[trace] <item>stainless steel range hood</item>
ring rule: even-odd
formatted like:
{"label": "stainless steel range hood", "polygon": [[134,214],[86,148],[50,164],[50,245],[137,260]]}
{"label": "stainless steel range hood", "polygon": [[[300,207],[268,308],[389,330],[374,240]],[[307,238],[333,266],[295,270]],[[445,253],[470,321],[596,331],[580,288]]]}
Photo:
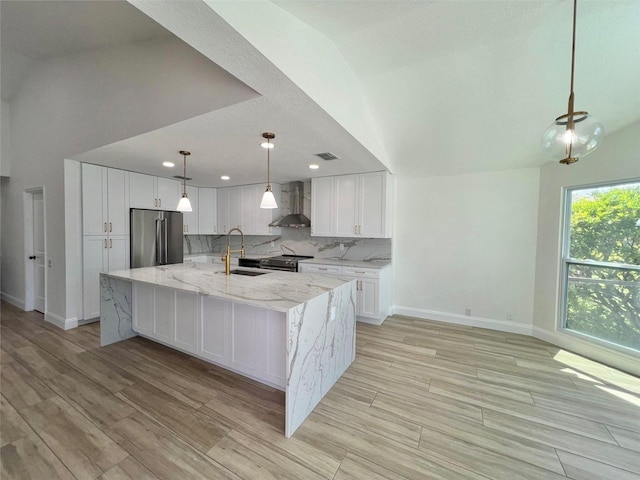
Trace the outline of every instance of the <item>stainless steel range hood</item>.
{"label": "stainless steel range hood", "polygon": [[269,225],[273,227],[289,227],[293,228],[310,227],[310,220],[302,213],[303,205],[303,189],[304,185],[303,182],[297,181],[299,182],[291,182],[289,185],[290,199],[290,203],[289,203],[292,213],[281,218]]}

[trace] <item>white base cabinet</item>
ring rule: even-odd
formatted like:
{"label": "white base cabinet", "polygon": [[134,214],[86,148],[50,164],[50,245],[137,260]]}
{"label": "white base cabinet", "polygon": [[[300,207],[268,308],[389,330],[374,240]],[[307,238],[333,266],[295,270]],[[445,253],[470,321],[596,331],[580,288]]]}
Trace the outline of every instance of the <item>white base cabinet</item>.
{"label": "white base cabinet", "polygon": [[302,273],[312,273],[339,277],[346,279],[352,279],[356,281],[356,312],[357,320],[366,323],[382,324],[390,312],[392,301],[392,271],[390,265],[380,269],[374,268],[353,267],[331,264],[307,264],[301,262],[298,269]]}
{"label": "white base cabinet", "polygon": [[255,307],[213,297],[135,282],[133,286],[133,330],[148,337],[197,356],[271,386],[284,390],[286,385],[286,313]]}

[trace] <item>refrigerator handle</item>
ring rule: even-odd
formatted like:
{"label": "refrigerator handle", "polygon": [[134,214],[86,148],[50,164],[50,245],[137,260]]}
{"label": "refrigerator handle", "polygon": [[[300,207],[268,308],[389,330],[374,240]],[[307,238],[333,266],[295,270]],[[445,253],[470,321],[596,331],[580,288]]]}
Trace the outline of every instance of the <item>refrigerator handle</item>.
{"label": "refrigerator handle", "polygon": [[168,219],[164,218],[162,219],[163,225],[163,229],[164,243],[163,247],[164,255],[164,264],[168,264],[168,235],[167,220]]}
{"label": "refrigerator handle", "polygon": [[159,218],[155,220],[156,224],[156,237],[155,241],[156,245],[156,264],[161,266],[162,262],[162,239],[161,235],[162,229],[162,220]]}

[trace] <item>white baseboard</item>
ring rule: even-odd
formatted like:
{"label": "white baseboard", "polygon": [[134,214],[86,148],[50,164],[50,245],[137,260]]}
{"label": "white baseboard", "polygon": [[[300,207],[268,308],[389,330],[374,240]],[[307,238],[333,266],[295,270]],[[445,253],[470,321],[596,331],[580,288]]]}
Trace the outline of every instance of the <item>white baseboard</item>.
{"label": "white baseboard", "polygon": [[18,298],[8,294],[4,292],[0,292],[0,298],[10,304],[22,310],[24,310],[24,306],[25,306],[24,302],[25,301]]}
{"label": "white baseboard", "polygon": [[533,327],[533,336],[537,338],[567,350],[635,375],[640,377],[640,359],[636,356],[619,351],[579,337],[572,334],[560,331],[550,331],[537,327]]}
{"label": "white baseboard", "polygon": [[531,336],[534,328],[530,325],[478,317],[461,315],[416,308],[394,305],[391,312],[395,314],[408,316],[454,324],[477,327]]}
{"label": "white baseboard", "polygon": [[67,330],[78,327],[78,321],[77,317],[73,317],[68,319],[66,319],[50,312],[46,312],[44,320],[64,330]]}
{"label": "white baseboard", "polygon": [[357,322],[376,325],[382,325],[382,324],[386,318],[386,317],[382,319],[366,318],[366,317],[357,316],[356,319]]}

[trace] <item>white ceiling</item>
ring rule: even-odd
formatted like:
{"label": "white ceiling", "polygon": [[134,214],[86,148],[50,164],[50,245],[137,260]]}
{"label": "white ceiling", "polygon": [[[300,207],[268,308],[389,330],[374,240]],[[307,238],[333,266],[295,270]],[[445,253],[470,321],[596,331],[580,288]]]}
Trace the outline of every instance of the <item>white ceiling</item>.
{"label": "white ceiling", "polygon": [[[355,72],[371,108],[385,149],[400,173],[415,175],[454,174],[542,165],[549,160],[540,152],[539,141],[543,132],[553,119],[566,111],[569,89],[572,1],[427,1],[421,2],[279,1],[275,3],[333,40]],[[585,109],[598,118],[609,134],[640,119],[640,1],[582,0],[578,4],[575,93],[577,109]]]}
{"label": "white ceiling", "polygon": [[[539,138],[550,122],[565,111],[568,94],[572,4],[569,0],[539,1],[274,1],[273,3],[334,42],[355,74],[374,118],[379,135],[397,173],[416,176],[464,173],[536,166],[549,161],[540,153]],[[324,175],[380,170],[385,168],[369,151],[312,102],[281,73],[252,58],[254,72],[241,79],[263,96],[73,157],[80,160],[165,176],[182,173],[180,168],[170,173],[159,164],[170,159],[180,166],[179,149],[191,149],[188,174],[195,185],[222,186],[219,175],[230,174],[232,185],[265,181],[265,151],[258,147],[261,131],[270,130],[276,133],[271,178],[279,182]],[[167,31],[125,2],[2,2],[2,87],[11,84],[11,71],[26,70],[34,59],[169,35]],[[576,107],[588,110],[604,123],[608,134],[640,119],[640,1],[583,0],[579,1],[576,77]],[[224,47],[240,60],[247,56],[247,46],[234,36],[234,42]],[[344,159],[330,163],[314,158],[313,153],[331,151]],[[306,167],[310,162],[321,163],[322,169],[314,173]],[[245,79],[264,77],[263,88]],[[246,8],[251,2],[240,2],[237,8]]]}

